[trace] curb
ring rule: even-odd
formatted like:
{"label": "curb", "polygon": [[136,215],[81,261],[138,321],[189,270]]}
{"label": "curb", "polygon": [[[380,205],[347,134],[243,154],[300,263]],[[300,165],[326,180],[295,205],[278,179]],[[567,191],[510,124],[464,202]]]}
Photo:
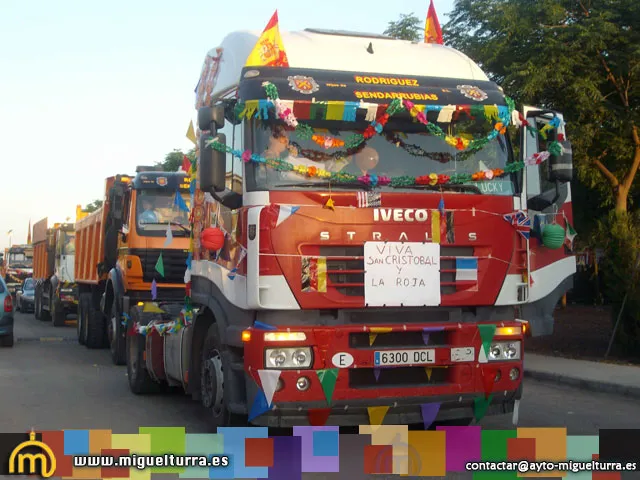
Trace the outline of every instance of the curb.
{"label": "curb", "polygon": [[18,343],[77,343],[77,339],[69,337],[15,337],[15,342]]}
{"label": "curb", "polygon": [[525,369],[524,376],[543,381],[551,382],[563,385],[567,385],[590,391],[620,395],[633,398],[640,399],[640,387],[622,385],[618,384],[593,380],[572,377],[561,374],[543,371],[529,370]]}

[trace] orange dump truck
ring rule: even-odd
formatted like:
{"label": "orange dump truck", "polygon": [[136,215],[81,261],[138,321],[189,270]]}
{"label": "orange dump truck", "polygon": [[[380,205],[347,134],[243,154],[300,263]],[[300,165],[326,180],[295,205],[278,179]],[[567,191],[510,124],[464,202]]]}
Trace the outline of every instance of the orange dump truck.
{"label": "orange dump truck", "polygon": [[190,197],[189,177],[180,172],[160,172],[151,167],[138,167],[136,176],[118,175],[106,179],[105,202],[102,207],[76,223],[76,246],[75,269],[79,293],[78,324],[78,340],[89,348],[109,347],[113,361],[117,366],[125,363],[126,334],[125,319],[138,316],[146,301],[170,301],[183,299],[185,290],[184,276],[190,239],[189,219]]}
{"label": "orange dump truck", "polygon": [[36,285],[35,292],[35,318],[45,321],[51,321],[55,327],[64,326],[67,314],[76,314],[78,299],[74,273],[75,255],[75,240],[74,223],[56,223],[48,229],[48,219],[45,218],[33,225],[34,254],[33,259],[33,276]]}

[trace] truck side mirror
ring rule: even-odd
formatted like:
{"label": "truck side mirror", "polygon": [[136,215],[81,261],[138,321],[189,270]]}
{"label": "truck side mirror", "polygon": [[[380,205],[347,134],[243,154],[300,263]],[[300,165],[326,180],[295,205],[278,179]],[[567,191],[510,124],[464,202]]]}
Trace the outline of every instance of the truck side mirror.
{"label": "truck side mirror", "polygon": [[560,155],[550,155],[549,160],[550,176],[550,180],[555,182],[566,183],[570,182],[573,178],[572,145],[568,140],[559,142],[562,146],[563,150]]}
{"label": "truck side mirror", "polygon": [[198,111],[198,128],[202,131],[211,131],[212,134],[216,134],[217,130],[223,128],[225,123],[225,109],[223,104],[218,104],[211,107],[201,107]]}
{"label": "truck side mirror", "polygon": [[[200,156],[198,170],[200,185],[201,190],[212,194],[225,191],[226,159],[226,152],[219,150],[207,145],[208,138],[203,135],[200,139],[200,145],[199,154]],[[223,134],[219,134],[215,137],[215,141],[222,146],[226,146],[226,136]]]}

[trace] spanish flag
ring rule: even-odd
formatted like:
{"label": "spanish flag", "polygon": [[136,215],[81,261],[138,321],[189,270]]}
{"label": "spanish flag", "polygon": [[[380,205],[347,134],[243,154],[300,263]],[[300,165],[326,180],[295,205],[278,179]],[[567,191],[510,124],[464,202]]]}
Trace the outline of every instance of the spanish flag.
{"label": "spanish flag", "polygon": [[289,65],[283,42],[279,31],[278,22],[277,9],[258,40],[254,48],[248,57],[245,66],[247,67],[256,66],[289,67]]}
{"label": "spanish flag", "polygon": [[424,33],[424,43],[432,43],[443,44],[442,32],[435,9],[433,2],[433,0],[430,0],[430,4],[426,21]]}

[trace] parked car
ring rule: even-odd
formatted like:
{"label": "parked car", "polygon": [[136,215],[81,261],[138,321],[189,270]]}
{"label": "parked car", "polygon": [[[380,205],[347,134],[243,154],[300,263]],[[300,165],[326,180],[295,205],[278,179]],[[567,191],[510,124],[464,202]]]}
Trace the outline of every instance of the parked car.
{"label": "parked car", "polygon": [[12,297],[8,290],[7,286],[4,279],[0,278],[0,305],[3,305],[0,308],[0,346],[8,347],[12,347],[14,343],[14,334],[13,329],[14,325],[13,308],[13,304]]}
{"label": "parked car", "polygon": [[17,290],[16,295],[16,311],[27,312],[34,312],[35,308],[34,295],[35,297],[35,282],[33,278],[29,278],[24,281],[22,286]]}

